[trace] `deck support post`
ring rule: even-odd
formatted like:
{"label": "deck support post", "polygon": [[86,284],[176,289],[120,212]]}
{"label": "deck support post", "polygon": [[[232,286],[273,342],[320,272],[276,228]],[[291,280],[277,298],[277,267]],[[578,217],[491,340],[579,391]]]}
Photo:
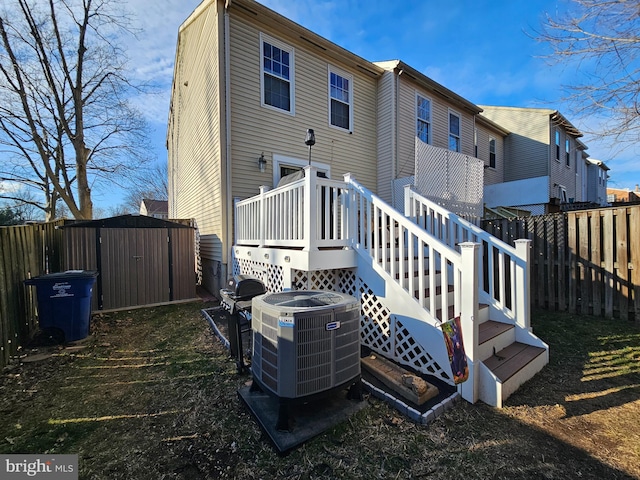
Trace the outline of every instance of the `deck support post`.
{"label": "deck support post", "polygon": [[347,230],[346,234],[350,241],[350,247],[352,248],[360,242],[356,232],[358,231],[356,223],[358,209],[355,200],[355,195],[351,186],[351,183],[353,179],[353,175],[350,173],[343,174],[343,180],[347,186],[346,193],[348,197],[345,203],[346,205],[346,226]]}
{"label": "deck support post", "polygon": [[314,251],[318,250],[317,244],[318,236],[318,217],[317,173],[317,168],[312,166],[304,166],[305,182],[303,197],[303,206],[304,210],[303,217],[304,226],[303,231],[303,237],[305,241],[305,246],[302,251]]}
{"label": "deck support post", "polygon": [[471,403],[475,403],[479,398],[479,366],[480,360],[478,356],[479,327],[478,320],[478,303],[479,299],[478,290],[479,255],[481,244],[472,242],[464,242],[459,245],[461,250],[461,266],[460,271],[464,273],[461,279],[461,296],[460,301],[461,309],[460,313],[463,339],[469,371],[469,377],[466,381],[458,385],[458,391],[464,399]]}
{"label": "deck support post", "polygon": [[266,204],[265,197],[266,193],[270,190],[268,186],[260,186],[259,189],[260,202],[259,203],[259,216],[260,220],[258,225],[259,231],[259,246],[264,247],[266,243],[266,228],[267,222],[265,221],[266,213]]}
{"label": "deck support post", "polygon": [[516,325],[531,331],[530,324],[530,287],[531,269],[530,265],[531,245],[532,241],[528,239],[519,239],[515,241],[515,246],[518,257],[523,260],[524,264],[522,267],[516,265],[515,281],[516,289],[513,309],[516,316]]}

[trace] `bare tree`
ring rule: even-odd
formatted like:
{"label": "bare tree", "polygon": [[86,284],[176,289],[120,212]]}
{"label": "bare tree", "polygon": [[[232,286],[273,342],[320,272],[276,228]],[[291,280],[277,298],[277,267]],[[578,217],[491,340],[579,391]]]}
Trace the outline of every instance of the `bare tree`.
{"label": "bare tree", "polygon": [[573,114],[584,118],[593,116],[606,120],[598,125],[598,130],[589,133],[610,138],[616,141],[628,141],[637,142],[640,136],[640,62],[640,7],[637,0],[571,0],[567,11],[554,18],[548,15],[537,38],[552,47],[552,54],[548,56],[554,63],[566,66],[576,67],[577,75],[571,85],[567,85],[568,95],[565,99]]}
{"label": "bare tree", "polygon": [[36,221],[44,219],[44,214],[38,201],[35,197],[34,190],[24,187],[14,191],[4,191],[0,190],[0,195],[4,200],[3,204],[16,212],[23,221]]}
{"label": "bare tree", "polygon": [[128,190],[123,207],[133,212],[138,212],[143,199],[164,200],[168,200],[168,172],[167,163],[162,163],[147,169],[140,170],[132,181],[132,185]]}
{"label": "bare tree", "polygon": [[134,109],[128,100],[136,87],[128,82],[126,75],[126,55],[116,42],[124,35],[131,34],[129,17],[117,0],[9,0],[0,12],[0,147],[0,180],[19,183],[38,192],[38,206],[44,210],[47,219],[53,218],[60,202],[76,219],[90,219],[93,215],[91,188],[95,182],[116,182],[146,160],[147,144],[146,125],[141,114]]}

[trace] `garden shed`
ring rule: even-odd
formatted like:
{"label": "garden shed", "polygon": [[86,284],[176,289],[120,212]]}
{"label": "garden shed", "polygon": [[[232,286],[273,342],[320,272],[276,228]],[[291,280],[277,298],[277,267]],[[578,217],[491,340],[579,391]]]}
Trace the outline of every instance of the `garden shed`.
{"label": "garden shed", "polygon": [[151,217],[134,215],[124,215],[104,219],[66,223],[63,227],[63,269],[95,270],[99,272],[93,294],[92,310],[107,310],[188,300],[196,298],[196,287],[195,228],[192,220],[177,220],[169,221]]}

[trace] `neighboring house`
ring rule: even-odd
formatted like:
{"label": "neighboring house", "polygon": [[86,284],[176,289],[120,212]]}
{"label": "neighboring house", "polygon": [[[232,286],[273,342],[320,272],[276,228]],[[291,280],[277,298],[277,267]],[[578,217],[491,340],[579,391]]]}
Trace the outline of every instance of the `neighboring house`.
{"label": "neighboring house", "polygon": [[475,209],[475,216],[481,217],[482,198],[482,162],[475,158],[474,128],[480,108],[401,61],[395,60],[374,63],[386,70],[378,84],[378,139],[377,166],[378,170],[377,195],[402,211],[403,205],[402,185],[415,184],[417,190],[457,213],[470,213],[469,208]]}
{"label": "neighboring house", "polygon": [[168,201],[166,200],[142,199],[140,207],[140,214],[143,215],[161,219],[169,219],[168,210]]}
{"label": "neighboring house", "polygon": [[607,188],[607,201],[612,204],[629,203],[640,203],[640,186],[636,185],[634,190],[632,191],[629,189],[623,189]]}
{"label": "neighboring house", "polygon": [[508,130],[494,122],[482,114],[476,116],[475,157],[483,160],[484,166],[484,185],[490,185],[504,182],[505,158],[505,141],[510,132]]}
{"label": "neighboring house", "polygon": [[557,211],[559,204],[566,203],[587,201],[585,187],[587,180],[585,157],[586,146],[579,139],[583,134],[576,128],[557,110],[532,108],[481,106],[483,111],[482,115],[510,131],[505,140],[504,184],[488,185],[485,189],[485,202],[488,207],[503,206],[512,206],[528,210],[535,214],[542,214]]}
{"label": "neighboring house", "polygon": [[587,178],[587,195],[584,201],[602,206],[607,206],[609,203],[607,197],[607,184],[609,167],[602,161],[590,158],[586,158]]}
{"label": "neighboring house", "polygon": [[[196,218],[200,232],[204,287],[216,293],[226,280],[233,236],[233,202],[255,195],[261,186],[275,187],[283,177],[311,163],[328,177],[339,179],[347,172],[388,202],[394,201],[394,180],[414,176],[417,164],[428,165],[426,161],[446,157],[452,171],[465,171],[468,178],[458,179],[459,192],[454,199],[459,205],[474,202],[481,208],[483,164],[475,159],[475,126],[480,108],[400,61],[371,63],[251,0],[228,1],[205,0],[179,28],[167,138],[169,165],[169,214],[175,218]],[[479,128],[482,139],[487,127],[486,145],[479,146],[490,165],[488,132],[495,131],[497,155],[501,157],[501,128],[484,121]],[[307,129],[315,130],[316,144],[309,148],[304,142]],[[422,168],[442,182],[444,168]],[[421,162],[416,162],[417,137],[420,141]],[[471,201],[461,197],[471,191],[478,191]],[[471,181],[478,183],[478,188],[467,188]],[[462,168],[475,163],[476,170]]]}

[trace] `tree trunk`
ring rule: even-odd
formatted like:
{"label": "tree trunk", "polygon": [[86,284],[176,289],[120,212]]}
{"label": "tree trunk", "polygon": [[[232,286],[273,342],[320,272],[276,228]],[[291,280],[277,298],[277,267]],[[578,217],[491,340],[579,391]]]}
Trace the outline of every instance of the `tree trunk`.
{"label": "tree trunk", "polygon": [[87,172],[87,164],[90,151],[83,145],[76,150],[76,168],[77,186],[79,205],[79,216],[75,218],[89,220],[93,218],[93,203],[91,197],[91,190],[89,186]]}

